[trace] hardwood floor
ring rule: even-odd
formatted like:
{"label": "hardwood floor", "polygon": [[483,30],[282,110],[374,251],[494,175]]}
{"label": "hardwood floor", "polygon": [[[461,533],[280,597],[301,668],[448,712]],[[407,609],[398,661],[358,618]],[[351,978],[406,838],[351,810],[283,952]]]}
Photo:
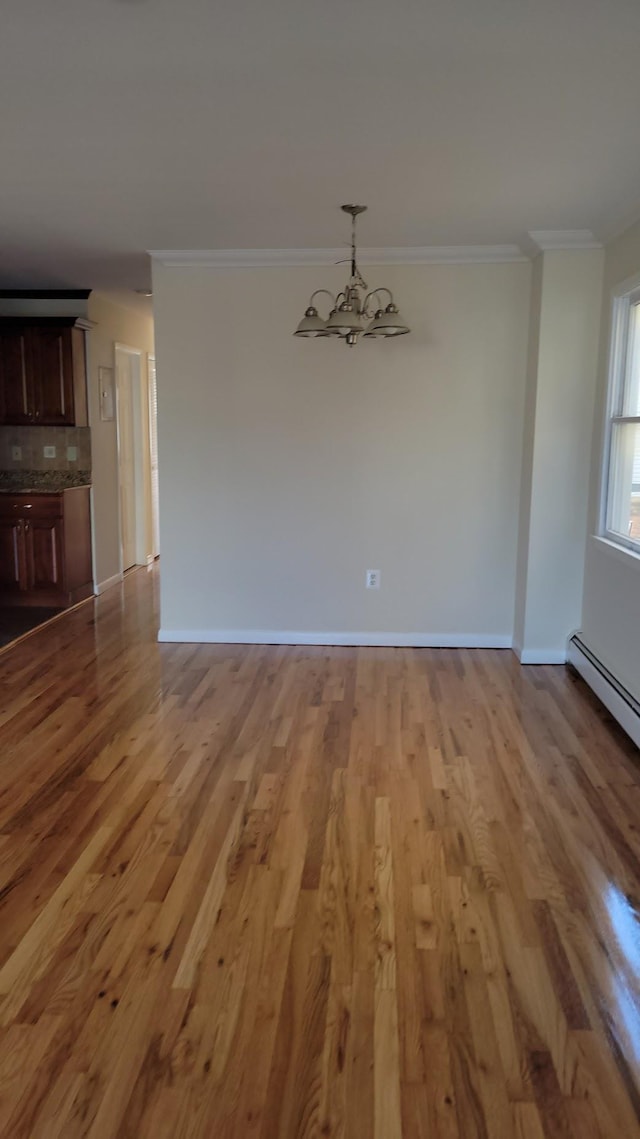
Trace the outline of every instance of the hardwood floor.
{"label": "hardwood floor", "polygon": [[98,1137],[245,1139],[342,1136],[346,1139],[540,1139],[547,1137],[630,1139],[640,1135],[640,758],[577,678],[562,668],[520,668],[510,652],[156,645],[156,575],[142,570],[94,603],[87,604],[0,656],[0,1134],[15,1139]]}

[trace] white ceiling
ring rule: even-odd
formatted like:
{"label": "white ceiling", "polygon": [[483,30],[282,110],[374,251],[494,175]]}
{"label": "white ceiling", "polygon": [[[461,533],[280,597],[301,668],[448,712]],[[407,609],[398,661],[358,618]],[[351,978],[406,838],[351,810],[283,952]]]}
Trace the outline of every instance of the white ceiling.
{"label": "white ceiling", "polygon": [[337,208],[345,200],[370,204],[359,233],[363,246],[520,243],[529,229],[589,229],[603,237],[640,213],[640,149],[638,142],[640,95],[640,4],[635,0],[313,0],[4,0],[0,40],[0,285],[131,289],[149,283],[146,249],[319,247],[343,244],[348,222]]}

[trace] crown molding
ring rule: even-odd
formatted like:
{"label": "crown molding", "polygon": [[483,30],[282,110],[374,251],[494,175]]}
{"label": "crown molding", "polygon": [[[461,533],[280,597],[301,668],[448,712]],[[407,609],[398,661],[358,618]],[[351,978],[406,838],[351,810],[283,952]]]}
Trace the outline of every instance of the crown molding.
{"label": "crown molding", "polygon": [[[234,249],[212,250],[149,250],[150,257],[161,265],[171,268],[202,267],[217,268],[248,268],[271,267],[328,266],[349,260],[350,247],[306,249]],[[516,244],[497,245],[363,248],[358,250],[358,260],[361,265],[475,264],[521,262],[529,259]]]}
{"label": "crown molding", "polygon": [[599,249],[602,245],[590,230],[582,229],[574,230],[536,230],[528,232],[528,236],[537,252],[590,250]]}

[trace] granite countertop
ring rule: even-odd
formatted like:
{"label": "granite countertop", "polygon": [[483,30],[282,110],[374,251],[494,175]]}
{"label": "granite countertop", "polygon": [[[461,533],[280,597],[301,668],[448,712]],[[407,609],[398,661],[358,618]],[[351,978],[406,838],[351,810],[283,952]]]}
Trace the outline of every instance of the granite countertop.
{"label": "granite countertop", "polygon": [[69,489],[80,488],[86,488],[91,486],[91,471],[86,469],[82,470],[51,470],[41,471],[24,469],[22,470],[0,470],[0,494],[59,494]]}
{"label": "granite countertop", "polygon": [[14,486],[10,487],[4,486],[0,486],[0,494],[5,495],[15,495],[19,494],[38,495],[55,495],[63,493],[67,490],[90,488],[90,483],[67,486],[54,487],[48,486]]}

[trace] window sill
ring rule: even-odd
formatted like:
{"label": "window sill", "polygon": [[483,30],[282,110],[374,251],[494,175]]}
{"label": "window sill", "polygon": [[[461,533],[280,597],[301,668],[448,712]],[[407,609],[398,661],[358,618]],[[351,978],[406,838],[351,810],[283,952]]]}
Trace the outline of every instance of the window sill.
{"label": "window sill", "polygon": [[629,567],[633,566],[636,572],[640,572],[640,553],[639,553],[602,536],[596,535],[592,535],[592,540],[597,546]]}

